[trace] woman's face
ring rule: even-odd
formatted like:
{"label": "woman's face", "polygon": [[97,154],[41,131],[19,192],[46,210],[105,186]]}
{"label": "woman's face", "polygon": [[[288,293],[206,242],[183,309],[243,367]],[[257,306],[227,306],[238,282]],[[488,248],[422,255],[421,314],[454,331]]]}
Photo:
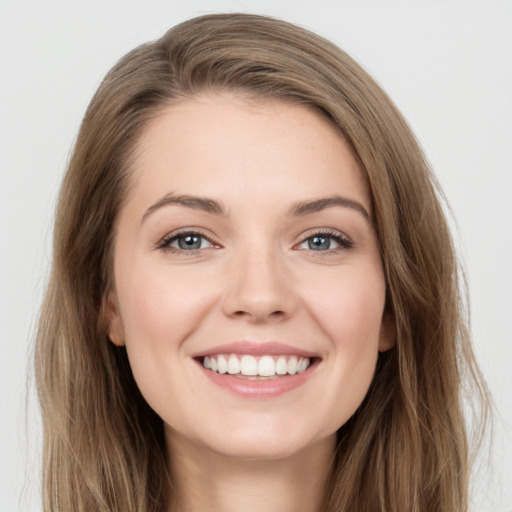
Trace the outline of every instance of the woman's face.
{"label": "woman's face", "polygon": [[371,220],[371,206],[365,182],[351,154],[338,134],[316,112],[290,103],[249,100],[228,94],[198,97],[166,108],[142,135],[135,154],[132,185],[119,217],[114,254],[115,289],[109,294],[110,336],[115,344],[125,344],[136,382],[148,403],[163,420],[170,443],[187,443],[229,456],[259,458],[286,457],[322,443],[332,443],[336,430],[350,418],[365,396],[373,376],[379,350],[386,350],[392,343],[387,322],[383,322],[385,283],[376,237]]}

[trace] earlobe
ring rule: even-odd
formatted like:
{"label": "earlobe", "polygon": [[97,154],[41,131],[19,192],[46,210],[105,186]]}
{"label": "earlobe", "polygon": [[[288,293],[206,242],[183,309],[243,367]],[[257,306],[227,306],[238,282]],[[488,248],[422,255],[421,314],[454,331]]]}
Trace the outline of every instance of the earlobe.
{"label": "earlobe", "polygon": [[121,317],[119,311],[118,302],[115,294],[112,290],[107,296],[105,308],[105,317],[108,336],[112,343],[118,346],[124,346],[124,330]]}
{"label": "earlobe", "polygon": [[384,352],[394,347],[396,340],[396,327],[393,315],[392,316],[389,312],[385,312],[382,320],[379,339],[378,348],[378,352]]}

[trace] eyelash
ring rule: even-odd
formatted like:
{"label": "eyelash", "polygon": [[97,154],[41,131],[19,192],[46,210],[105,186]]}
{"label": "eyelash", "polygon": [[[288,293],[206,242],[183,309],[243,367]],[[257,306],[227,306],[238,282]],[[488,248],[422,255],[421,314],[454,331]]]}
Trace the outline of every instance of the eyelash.
{"label": "eyelash", "polygon": [[[181,231],[167,235],[161,241],[156,244],[156,249],[190,256],[197,255],[199,251],[220,246],[211,237],[204,234],[197,230],[192,230],[186,229]],[[344,234],[334,230],[321,230],[308,233],[294,247],[299,246],[311,239],[317,237],[330,239],[336,242],[339,246],[332,249],[328,249],[324,251],[317,251],[309,249],[312,253],[320,253],[331,254],[352,249],[354,244],[352,240]],[[181,249],[173,247],[169,245],[184,236],[196,236],[206,240],[211,244],[212,247],[192,249]]]}
{"label": "eyelash", "polygon": [[317,253],[332,254],[352,249],[354,245],[353,241],[346,235],[338,231],[327,229],[307,233],[297,245],[301,245],[311,239],[317,237],[330,239],[335,241],[338,245],[337,247],[323,251],[315,251],[312,249],[309,250],[313,253]]}
{"label": "eyelash", "polygon": [[204,248],[186,250],[173,247],[170,244],[182,237],[189,236],[194,236],[199,237],[208,241],[212,246],[212,247],[219,246],[212,238],[211,236],[208,236],[198,230],[185,229],[174,233],[167,235],[157,244],[156,248],[161,250],[179,254],[187,255],[188,256],[197,255],[199,251],[204,250]]}

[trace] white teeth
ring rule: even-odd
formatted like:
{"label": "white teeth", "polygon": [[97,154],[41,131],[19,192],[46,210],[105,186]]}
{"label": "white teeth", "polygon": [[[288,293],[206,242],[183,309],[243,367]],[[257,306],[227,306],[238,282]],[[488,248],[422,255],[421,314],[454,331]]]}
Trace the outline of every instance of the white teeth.
{"label": "white teeth", "polygon": [[281,356],[277,359],[276,364],[276,374],[280,375],[284,375],[288,373],[288,367],[286,359],[284,356]]}
{"label": "white teeth", "polygon": [[218,364],[218,372],[221,374],[225,374],[227,371],[228,367],[228,363],[225,357],[221,355],[219,355],[217,360]]}
{"label": "white teeth", "polygon": [[248,355],[243,355],[241,361],[241,365],[240,363],[241,371],[240,369],[242,375],[253,376],[258,374],[258,364],[255,357]]}
{"label": "white teeth", "polygon": [[234,355],[229,356],[228,365],[228,373],[233,375],[236,374],[240,373],[240,362],[238,358]]}
{"label": "white teeth", "polygon": [[276,371],[276,366],[274,361],[271,356],[263,356],[258,363],[258,375],[263,376],[270,376],[275,375]]}
{"label": "white teeth", "polygon": [[309,364],[308,359],[306,358],[301,358],[298,364],[297,369],[297,373],[301,373],[306,370]]}
{"label": "white teeth", "polygon": [[298,363],[297,358],[294,356],[292,356],[288,362],[288,372],[290,375],[294,375],[297,371],[297,367]]}
{"label": "white teeth", "polygon": [[237,356],[236,354],[226,355],[220,354],[215,356],[208,356],[203,359],[203,365],[205,368],[221,374],[242,375],[248,378],[257,379],[260,377],[273,377],[282,376],[287,374],[292,375],[303,372],[310,366],[311,362],[309,358],[305,357],[299,358],[296,356],[282,356],[276,357],[268,355],[257,357],[250,355]]}

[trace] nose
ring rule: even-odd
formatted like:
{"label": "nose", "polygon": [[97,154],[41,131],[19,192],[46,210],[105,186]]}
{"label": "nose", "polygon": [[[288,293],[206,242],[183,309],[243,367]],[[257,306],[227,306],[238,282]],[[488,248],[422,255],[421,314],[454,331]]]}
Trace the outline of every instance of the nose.
{"label": "nose", "polygon": [[223,303],[224,314],[232,318],[242,318],[252,323],[259,323],[281,321],[291,316],[297,306],[297,301],[293,291],[293,280],[281,257],[271,250],[266,251],[251,251],[231,262],[231,266],[228,276],[227,288]]}

